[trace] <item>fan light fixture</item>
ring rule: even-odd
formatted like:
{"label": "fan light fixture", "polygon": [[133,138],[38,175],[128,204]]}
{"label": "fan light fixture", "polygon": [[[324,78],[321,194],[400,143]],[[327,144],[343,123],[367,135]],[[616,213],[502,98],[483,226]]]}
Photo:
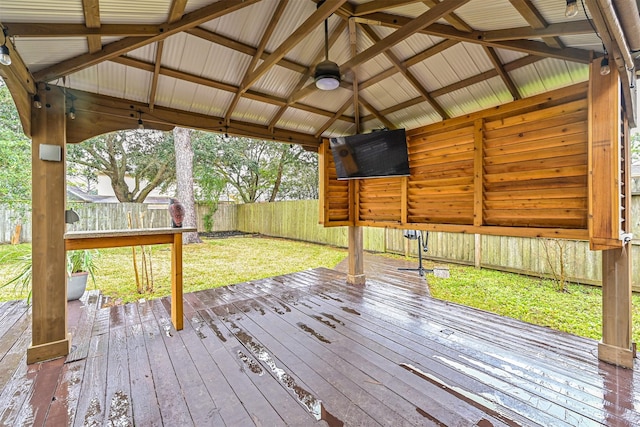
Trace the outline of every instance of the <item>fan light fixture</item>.
{"label": "fan light fixture", "polygon": [[577,0],[567,0],[566,3],[565,16],[568,17],[575,17],[578,13],[578,9]]}
{"label": "fan light fixture", "polygon": [[3,31],[4,39],[3,43],[0,47],[0,64],[7,66],[11,65],[12,61],[10,55],[9,49],[6,43],[7,41],[7,31],[3,27]]}
{"label": "fan light fixture", "polygon": [[[321,90],[335,90],[340,84],[341,77],[340,76],[340,70],[338,65],[328,59],[329,50],[328,41],[328,19],[325,19],[324,23],[325,51],[325,60],[319,63],[316,67],[314,78],[316,87]],[[318,8],[324,3],[324,0],[318,1]]]}

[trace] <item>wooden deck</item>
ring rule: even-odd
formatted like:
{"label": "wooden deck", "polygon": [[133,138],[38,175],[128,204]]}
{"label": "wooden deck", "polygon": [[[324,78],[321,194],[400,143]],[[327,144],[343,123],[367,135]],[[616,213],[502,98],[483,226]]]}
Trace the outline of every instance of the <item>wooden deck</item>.
{"label": "wooden deck", "polygon": [[375,425],[396,426],[640,426],[640,379],[632,372],[596,361],[597,342],[430,298],[425,280],[413,272],[400,272],[395,269],[408,263],[369,255],[365,263],[369,278],[366,287],[346,286],[343,271],[317,269],[185,295],[184,331],[176,331],[171,324],[168,298],[101,309],[96,292],[69,306],[75,349],[68,358],[32,365],[24,363],[30,334],[30,313],[22,301],[0,304],[0,425],[169,426]]}

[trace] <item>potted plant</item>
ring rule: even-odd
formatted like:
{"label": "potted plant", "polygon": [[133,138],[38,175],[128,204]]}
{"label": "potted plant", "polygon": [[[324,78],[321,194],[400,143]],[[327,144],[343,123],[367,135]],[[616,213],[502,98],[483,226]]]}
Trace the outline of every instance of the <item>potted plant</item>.
{"label": "potted plant", "polygon": [[[99,254],[98,250],[76,250],[67,252],[67,272],[68,276],[67,285],[67,301],[78,299],[85,293],[88,276],[90,275],[95,285],[95,279],[94,274],[96,270],[95,259]],[[0,285],[2,287],[13,285],[15,289],[29,290],[26,303],[30,303],[31,293],[32,267],[32,256],[30,251],[15,250],[1,259],[2,263],[14,264],[14,275],[7,281]]]}
{"label": "potted plant", "polygon": [[96,269],[95,258],[98,254],[98,250],[75,250],[67,252],[67,271],[68,275],[67,286],[67,301],[79,299],[85,292],[89,274],[95,285],[95,278],[94,273]]}

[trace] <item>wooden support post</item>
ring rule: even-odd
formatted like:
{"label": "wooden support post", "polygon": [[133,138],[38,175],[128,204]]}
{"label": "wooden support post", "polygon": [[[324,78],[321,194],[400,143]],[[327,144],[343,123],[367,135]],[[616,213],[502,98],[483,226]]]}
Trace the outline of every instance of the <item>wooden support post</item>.
{"label": "wooden support post", "polygon": [[172,288],[171,315],[173,324],[176,330],[183,330],[183,287],[182,270],[183,266],[182,259],[182,234],[177,232],[174,236],[174,240],[171,251],[171,274]]}
{"label": "wooden support post", "polygon": [[43,88],[38,92],[42,102],[42,109],[33,108],[32,115],[32,290],[32,340],[27,352],[27,364],[64,356],[69,353],[71,340],[67,332],[66,259],[64,239],[65,225],[66,187],[65,146],[66,142],[65,123],[65,96],[60,90],[47,90]]}
{"label": "wooden support post", "polygon": [[602,251],[603,281],[602,285],[603,301],[602,307],[603,315],[602,323],[603,337],[598,347],[598,356],[600,360],[627,368],[634,368],[634,353],[631,339],[632,335],[632,306],[631,297],[632,293],[631,274],[631,244],[621,249],[611,249]]}
{"label": "wooden support post", "polygon": [[476,233],[474,236],[474,262],[475,268],[481,268],[482,258],[482,235]]}
{"label": "wooden support post", "polygon": [[365,283],[366,278],[364,273],[363,232],[363,228],[359,226],[348,226],[348,268],[347,283],[354,285],[361,285]]}

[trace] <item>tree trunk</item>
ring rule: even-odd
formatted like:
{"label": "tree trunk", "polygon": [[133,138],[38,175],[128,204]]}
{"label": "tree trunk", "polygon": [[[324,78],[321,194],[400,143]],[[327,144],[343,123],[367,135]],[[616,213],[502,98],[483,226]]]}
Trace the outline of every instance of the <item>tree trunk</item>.
{"label": "tree trunk", "polygon": [[[197,227],[197,221],[194,194],[193,163],[194,155],[191,140],[191,130],[175,126],[174,131],[174,141],[176,165],[177,197],[181,202],[185,209],[185,216],[183,222],[183,227]],[[197,232],[183,233],[183,244],[198,243],[202,243]]]}

